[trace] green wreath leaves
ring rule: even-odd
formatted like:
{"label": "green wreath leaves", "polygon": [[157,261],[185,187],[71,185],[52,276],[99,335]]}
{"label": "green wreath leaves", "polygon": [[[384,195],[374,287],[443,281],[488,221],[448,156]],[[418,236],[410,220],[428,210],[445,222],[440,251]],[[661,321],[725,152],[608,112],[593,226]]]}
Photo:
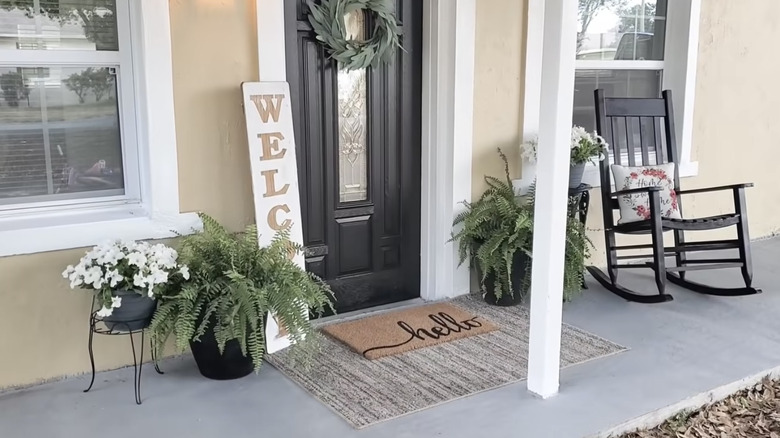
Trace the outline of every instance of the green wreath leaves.
{"label": "green wreath leaves", "polygon": [[[381,62],[387,63],[391,62],[395,54],[395,50],[400,47],[399,32],[392,0],[322,0],[321,5],[317,5],[311,0],[307,0],[310,9],[309,20],[316,34],[316,38],[325,45],[331,57],[339,62],[341,69],[348,71],[361,69],[370,66],[375,67]],[[374,19],[373,31],[370,37],[364,41],[348,40],[343,17],[352,12],[361,9],[373,13]]]}

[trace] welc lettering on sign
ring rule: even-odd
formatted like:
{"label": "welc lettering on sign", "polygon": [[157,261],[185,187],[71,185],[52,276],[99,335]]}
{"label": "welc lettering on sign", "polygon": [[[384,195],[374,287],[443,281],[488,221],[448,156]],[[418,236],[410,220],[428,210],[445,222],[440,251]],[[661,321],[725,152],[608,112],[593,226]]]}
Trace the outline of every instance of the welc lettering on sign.
{"label": "welc lettering on sign", "polygon": [[[302,244],[303,239],[295,144],[289,86],[286,82],[246,82],[242,84],[244,110],[246,121],[256,222],[259,234],[259,245],[264,246],[268,245],[279,230],[287,229],[293,242]],[[285,348],[289,345],[284,329],[280,329],[275,319],[269,317],[266,332],[269,353]],[[295,254],[293,260],[303,268],[305,268],[303,254]]]}

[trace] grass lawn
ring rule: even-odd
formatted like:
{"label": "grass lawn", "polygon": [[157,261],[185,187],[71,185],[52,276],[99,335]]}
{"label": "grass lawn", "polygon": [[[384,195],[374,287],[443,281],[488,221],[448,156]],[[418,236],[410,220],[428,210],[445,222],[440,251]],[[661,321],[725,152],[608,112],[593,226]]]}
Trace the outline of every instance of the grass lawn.
{"label": "grass lawn", "polygon": [[751,388],[739,392],[721,401],[705,407],[696,412],[682,413],[653,429],[630,433],[622,436],[622,438],[729,438],[780,438],[780,380],[765,380]]}
{"label": "grass lawn", "polygon": [[[81,104],[62,106],[49,106],[47,109],[48,119],[50,122],[59,121],[80,120],[98,117],[113,116],[117,115],[116,100],[112,99],[106,99],[100,102],[92,102]],[[4,123],[35,123],[41,121],[41,108],[36,106],[28,107],[26,101],[21,101],[18,107],[11,107],[4,105],[0,107],[0,120]]]}

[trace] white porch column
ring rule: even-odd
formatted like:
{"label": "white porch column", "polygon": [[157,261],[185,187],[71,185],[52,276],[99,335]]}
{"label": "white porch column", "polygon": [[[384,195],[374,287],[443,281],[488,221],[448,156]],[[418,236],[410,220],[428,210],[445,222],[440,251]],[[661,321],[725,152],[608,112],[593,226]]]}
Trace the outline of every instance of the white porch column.
{"label": "white porch column", "polygon": [[474,66],[476,13],[476,0],[428,0],[423,3],[422,141],[421,256],[421,297],[426,300],[438,300],[468,293],[470,285],[469,270],[466,263],[458,267],[457,247],[449,242],[453,218],[464,209],[461,201],[471,201],[471,167],[473,134]]}
{"label": "white porch column", "polygon": [[286,82],[286,57],[284,0],[257,0],[256,13],[259,72],[259,80],[263,82]]}
{"label": "white porch column", "polygon": [[577,19],[577,2],[573,0],[547,0],[545,3],[541,98],[539,120],[539,138],[536,173],[537,177],[535,221],[534,227],[528,381],[528,390],[544,399],[557,394],[559,383],[560,351],[562,317],[563,275],[567,205],[567,193],[573,104]]}

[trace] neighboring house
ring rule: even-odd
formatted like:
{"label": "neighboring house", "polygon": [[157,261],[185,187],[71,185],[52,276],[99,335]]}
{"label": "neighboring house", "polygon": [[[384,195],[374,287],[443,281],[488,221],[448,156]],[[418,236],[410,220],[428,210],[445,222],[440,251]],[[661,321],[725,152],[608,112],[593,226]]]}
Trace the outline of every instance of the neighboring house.
{"label": "neighboring house", "polygon": [[[340,74],[326,62],[303,14],[304,1],[280,0],[184,1],[116,0],[116,12],[92,14],[83,36],[95,44],[64,47],[30,45],[29,29],[37,20],[0,7],[0,352],[0,389],[87,371],[88,294],[70,292],[60,273],[82,255],[85,248],[108,238],[148,239],[172,237],[171,230],[186,232],[197,223],[194,212],[203,210],[236,230],[255,220],[240,83],[288,80],[292,95],[308,268],[333,282],[340,312],[412,298],[438,299],[466,293],[473,288],[467,266],[459,267],[449,239],[450,225],[461,201],[477,197],[484,188],[483,175],[503,172],[495,147],[501,147],[511,159],[510,170],[520,190],[534,180],[534,166],[520,160],[519,144],[537,133],[540,103],[555,96],[542,94],[543,0],[398,0],[404,47],[395,65],[366,73]],[[621,43],[592,50],[614,56],[580,56],[575,63],[574,123],[594,128],[592,94],[597,86],[613,96],[656,96],[664,89],[673,89],[685,187],[694,187],[753,181],[757,186],[748,193],[752,237],[768,236],[780,229],[780,209],[775,168],[779,159],[776,115],[780,100],[774,44],[780,35],[780,1],[645,0],[666,14],[654,30],[604,39]],[[727,194],[694,196],[685,206],[687,214],[718,214],[731,208]],[[99,339],[99,368],[111,368],[129,363],[124,343]],[[587,31],[615,32],[608,11]],[[594,230],[595,264],[603,260],[601,234]],[[600,214],[590,214],[588,227],[599,230]],[[7,44],[18,33],[27,46]],[[593,197],[592,211],[601,211],[598,196]],[[595,184],[595,166],[585,178]]]}

